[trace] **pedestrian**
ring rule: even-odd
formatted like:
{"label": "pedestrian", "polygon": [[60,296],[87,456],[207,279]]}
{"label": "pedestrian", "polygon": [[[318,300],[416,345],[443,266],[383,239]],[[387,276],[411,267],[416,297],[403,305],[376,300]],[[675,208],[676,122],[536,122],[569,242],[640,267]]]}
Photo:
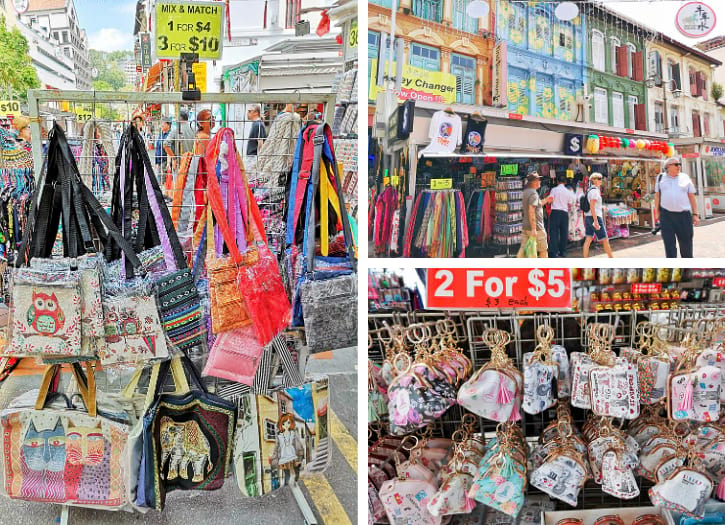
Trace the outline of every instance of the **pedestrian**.
{"label": "pedestrian", "polygon": [[194,147],[194,155],[204,155],[206,150],[207,145],[211,139],[211,130],[214,128],[215,120],[210,109],[205,109],[200,111],[196,118],[197,122],[197,128],[196,139]]}
{"label": "pedestrian", "polygon": [[155,148],[155,163],[157,167],[159,179],[163,179],[163,176],[167,169],[168,163],[168,157],[163,145],[171,130],[172,124],[172,119],[168,115],[162,118],[161,130],[156,141]]}
{"label": "pedestrian", "polygon": [[679,243],[680,257],[685,258],[693,258],[693,248],[694,226],[699,225],[699,218],[695,194],[696,190],[689,175],[681,172],[681,160],[677,157],[670,157],[665,161],[664,172],[658,175],[655,187],[654,216],[655,222],[660,221],[662,239],[664,243],[666,258],[677,258],[677,246]]}
{"label": "pedestrian", "polygon": [[588,202],[588,211],[585,211],[585,239],[583,247],[583,257],[588,258],[590,246],[595,237],[601,242],[604,249],[609,258],[613,257],[603,217],[603,201],[601,192],[601,188],[603,181],[603,175],[597,172],[593,172],[590,178],[590,185],[585,194],[585,197]]}
{"label": "pedestrian", "polygon": [[135,112],[132,118],[132,122],[134,126],[143,138],[145,120],[143,114],[139,112]]}
{"label": "pedestrian", "polygon": [[532,172],[526,178],[527,185],[523,192],[523,228],[521,245],[517,255],[518,259],[524,257],[524,248],[528,240],[532,238],[536,239],[537,251],[538,258],[548,258],[548,249],[547,236],[544,224],[543,206],[552,201],[552,196],[542,199],[539,196],[538,191],[541,186],[541,176],[536,172]]}
{"label": "pedestrian", "polygon": [[265,127],[261,117],[261,107],[254,103],[248,110],[247,115],[252,124],[247,143],[246,149],[245,168],[250,179],[256,180],[256,171],[258,150],[262,147],[263,141],[267,136]]}
{"label": "pedestrian", "polygon": [[569,221],[569,212],[575,203],[575,195],[566,185],[566,177],[560,176],[556,187],[551,190],[550,195],[552,199],[551,212],[549,218],[549,257],[553,258],[560,257],[566,257],[568,241]]}
{"label": "pedestrian", "polygon": [[193,153],[196,134],[188,120],[188,111],[183,107],[179,112],[179,120],[173,128],[173,129],[164,142],[164,149],[167,154],[167,162],[169,158],[174,172],[178,169],[180,159],[183,154],[188,152]]}

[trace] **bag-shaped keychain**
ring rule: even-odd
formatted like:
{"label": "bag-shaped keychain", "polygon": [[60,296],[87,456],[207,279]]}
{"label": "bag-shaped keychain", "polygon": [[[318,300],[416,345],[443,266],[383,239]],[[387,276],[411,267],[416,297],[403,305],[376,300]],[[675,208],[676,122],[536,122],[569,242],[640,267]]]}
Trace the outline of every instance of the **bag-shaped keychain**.
{"label": "bag-shaped keychain", "polygon": [[411,480],[393,479],[383,483],[379,491],[379,495],[389,521],[391,525],[441,525],[441,517],[432,515],[428,510],[427,505],[437,491],[434,484],[419,480]]}
{"label": "bag-shaped keychain", "polygon": [[[698,357],[696,361],[696,367],[713,366],[720,368],[720,372],[721,382],[725,377],[725,355],[721,344],[716,348],[709,348],[703,351]],[[725,403],[725,390],[721,384],[720,397],[720,401]]]}
{"label": "bag-shaped keychain", "polygon": [[628,419],[634,419],[639,416],[639,387],[636,366],[620,358],[614,359],[613,354],[609,354],[613,359],[611,364],[595,366],[590,370],[590,384],[591,410],[595,415]]}
{"label": "bag-shaped keychain", "polygon": [[571,374],[569,356],[565,347],[561,345],[553,345],[551,348],[551,356],[553,361],[559,365],[559,374],[557,386],[557,392],[559,399],[571,397]]}
{"label": "bag-shaped keychain", "polygon": [[721,385],[720,368],[715,366],[706,366],[674,373],[670,376],[669,385],[669,392],[668,409],[670,417],[675,420],[692,420],[704,422],[718,421],[720,413],[720,395]]}
{"label": "bag-shaped keychain", "polygon": [[468,514],[476,507],[476,502],[467,495],[473,483],[475,473],[482,454],[474,445],[471,438],[472,426],[466,425],[464,420],[464,429],[456,430],[453,435],[454,440],[453,453],[450,461],[442,470],[438,491],[428,503],[428,511],[435,516],[442,516],[456,514]]}
{"label": "bag-shaped keychain", "polygon": [[698,518],[703,518],[705,513],[705,504],[711,496],[713,488],[713,483],[707,475],[691,467],[680,467],[671,474],[669,478],[649,489],[650,499],[654,505],[663,507],[671,511]]}
{"label": "bag-shaped keychain", "polygon": [[510,341],[510,333],[497,329],[487,329],[483,335],[483,340],[491,349],[491,359],[472,376],[466,383],[462,385],[458,393],[458,403],[468,410],[482,417],[500,422],[511,421],[518,421],[521,417],[519,410],[523,377],[506,354],[506,347]]}
{"label": "bag-shaped keychain", "polygon": [[540,325],[537,330],[537,338],[539,342],[534,352],[523,354],[523,367],[524,387],[522,408],[527,414],[538,414],[555,405],[558,398],[556,385],[559,375],[559,366],[552,358],[551,345],[554,335],[553,330],[547,325]]}
{"label": "bag-shaped keychain", "polygon": [[578,408],[587,409],[591,409],[591,403],[589,381],[589,372],[596,364],[587,353],[573,352],[571,356],[571,405]]}
{"label": "bag-shaped keychain", "polygon": [[602,475],[602,490],[603,492],[625,500],[636,498],[640,493],[640,491],[631,465],[627,458],[627,452],[622,443],[620,446],[612,448],[606,451],[603,456],[601,469]]}

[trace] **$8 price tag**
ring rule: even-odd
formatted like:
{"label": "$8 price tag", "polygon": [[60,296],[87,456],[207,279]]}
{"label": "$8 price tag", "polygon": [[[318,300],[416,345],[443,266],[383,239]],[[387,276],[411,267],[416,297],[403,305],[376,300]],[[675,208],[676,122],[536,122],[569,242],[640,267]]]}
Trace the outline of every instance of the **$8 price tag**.
{"label": "$8 price tag", "polygon": [[502,268],[498,269],[429,269],[427,287],[428,308],[435,309],[497,309],[495,308],[546,310],[571,308],[571,274],[569,269],[535,269]]}

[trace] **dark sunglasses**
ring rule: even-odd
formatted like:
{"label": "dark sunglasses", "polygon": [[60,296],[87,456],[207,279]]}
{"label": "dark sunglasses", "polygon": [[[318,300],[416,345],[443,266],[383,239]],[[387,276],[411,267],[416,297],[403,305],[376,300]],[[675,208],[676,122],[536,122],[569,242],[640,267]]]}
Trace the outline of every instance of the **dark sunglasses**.
{"label": "dark sunglasses", "polygon": [[679,167],[682,165],[679,163],[672,163],[667,166],[675,166]]}

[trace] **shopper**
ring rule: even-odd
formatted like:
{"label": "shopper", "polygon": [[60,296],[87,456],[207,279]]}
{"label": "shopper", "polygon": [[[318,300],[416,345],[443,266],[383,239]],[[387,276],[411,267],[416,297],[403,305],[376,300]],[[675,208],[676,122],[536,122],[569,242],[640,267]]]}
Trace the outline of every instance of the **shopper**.
{"label": "shopper", "polygon": [[167,137],[164,143],[164,149],[167,154],[167,158],[171,160],[172,170],[176,172],[180,158],[185,153],[190,152],[194,153],[195,133],[188,121],[188,111],[185,109],[180,109],[179,114],[179,121],[171,132]]}
{"label": "shopper", "polygon": [[253,123],[250,131],[246,148],[246,155],[245,164],[248,174],[251,178],[255,178],[253,175],[256,171],[257,158],[258,152],[263,143],[263,139],[266,138],[266,129],[261,119],[261,107],[255,103],[249,109],[247,113],[248,119]]}
{"label": "shopper", "polygon": [[164,143],[170,132],[172,124],[172,118],[167,116],[162,119],[161,130],[156,141],[155,161],[160,179],[166,171],[168,163],[168,157],[164,147]]}
{"label": "shopper", "polygon": [[655,220],[660,222],[662,238],[665,246],[666,258],[677,258],[677,244],[679,244],[681,258],[693,258],[693,248],[694,226],[699,225],[699,219],[695,194],[696,190],[689,176],[681,171],[681,160],[677,157],[670,157],[665,161],[664,172],[658,176],[655,188],[654,214]]}
{"label": "shopper", "polygon": [[526,177],[527,185],[523,192],[523,228],[521,245],[517,257],[521,258],[524,257],[524,249],[528,241],[532,238],[536,239],[537,252],[538,258],[548,258],[548,251],[547,236],[544,224],[543,206],[552,201],[552,196],[542,199],[539,196],[538,191],[541,186],[541,176],[536,172],[532,172]]}
{"label": "shopper", "polygon": [[574,205],[575,197],[574,193],[566,186],[566,178],[560,176],[556,187],[551,190],[550,197],[552,198],[551,211],[549,218],[549,258],[566,257],[566,253],[568,242],[569,220],[569,210]]}
{"label": "shopper", "polygon": [[590,185],[585,195],[585,197],[588,202],[588,210],[585,209],[585,234],[586,236],[583,247],[583,257],[588,258],[590,246],[595,237],[601,242],[604,249],[609,258],[613,257],[603,217],[603,203],[601,191],[601,187],[603,182],[603,177],[601,173],[595,172],[590,176]]}
{"label": "shopper", "polygon": [[194,147],[194,155],[205,155],[206,147],[211,138],[211,131],[215,124],[215,120],[210,110],[204,108],[197,116],[197,126],[196,141]]}

